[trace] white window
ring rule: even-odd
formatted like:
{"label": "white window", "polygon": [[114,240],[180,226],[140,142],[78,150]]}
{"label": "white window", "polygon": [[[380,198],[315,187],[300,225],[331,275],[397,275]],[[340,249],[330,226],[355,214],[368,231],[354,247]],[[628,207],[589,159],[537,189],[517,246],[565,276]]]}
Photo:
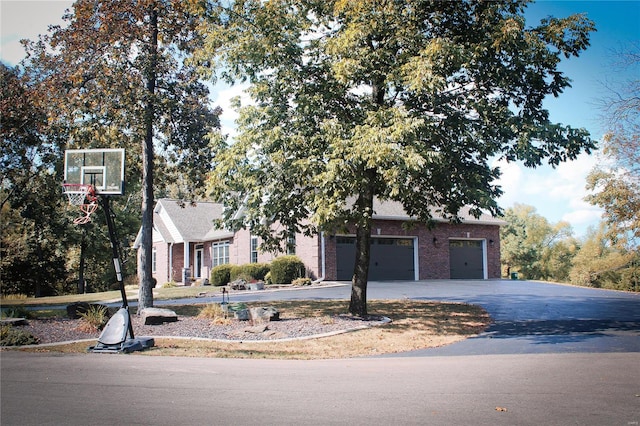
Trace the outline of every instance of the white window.
{"label": "white window", "polygon": [[156,248],[152,248],[152,273],[156,273],[157,271],[157,253]]}
{"label": "white window", "polygon": [[287,242],[287,255],[295,255],[296,253],[296,238],[295,233],[293,233],[289,235]]}
{"label": "white window", "polygon": [[250,252],[250,262],[253,263],[257,263],[258,261],[258,237],[254,236],[251,237]]}
{"label": "white window", "polygon": [[229,245],[230,247],[229,241],[222,241],[224,242],[212,243],[212,266],[214,267],[220,265],[229,263]]}

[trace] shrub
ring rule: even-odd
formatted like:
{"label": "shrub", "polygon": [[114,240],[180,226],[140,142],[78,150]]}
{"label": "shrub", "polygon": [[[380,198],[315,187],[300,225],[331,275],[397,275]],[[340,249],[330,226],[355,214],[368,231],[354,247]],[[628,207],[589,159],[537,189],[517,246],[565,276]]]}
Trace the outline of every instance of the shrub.
{"label": "shrub", "polygon": [[265,263],[247,263],[249,264],[237,265],[232,265],[230,273],[230,281],[234,281],[241,278],[250,283],[252,280],[265,281],[265,275],[270,271],[270,265]]}
{"label": "shrub", "polygon": [[209,303],[203,307],[200,311],[197,316],[199,318],[203,318],[210,319],[214,322],[212,323],[221,325],[230,323],[230,321],[227,317],[227,313],[220,303]]}
{"label": "shrub", "polygon": [[91,333],[99,331],[103,329],[107,322],[108,318],[108,311],[105,306],[95,305],[91,305],[85,312],[79,314],[81,318],[81,323],[78,327],[78,329],[84,332]]}
{"label": "shrub", "polygon": [[294,280],[293,279],[292,284],[295,286],[305,286],[313,284],[310,278],[298,278]]}
{"label": "shrub", "polygon": [[1,318],[23,318],[27,319],[31,317],[31,313],[26,307],[22,306],[17,306],[9,308],[2,310]]}
{"label": "shrub", "polygon": [[268,272],[265,276],[264,280],[266,284],[273,284],[271,277],[271,272]]}
{"label": "shrub", "polygon": [[177,283],[173,282],[175,281],[171,281],[163,284],[162,288],[175,288],[177,287]]}
{"label": "shrub", "polygon": [[304,276],[305,267],[303,262],[296,256],[290,255],[278,257],[271,262],[271,281],[275,284],[288,284],[297,278]]}
{"label": "shrub", "polygon": [[18,346],[34,344],[38,344],[38,338],[34,336],[28,331],[16,329],[9,325],[0,325],[0,346]]}
{"label": "shrub", "polygon": [[222,264],[224,265],[219,265],[213,268],[210,275],[211,275],[210,281],[213,286],[223,286],[227,285],[230,281],[230,274],[232,265],[228,264]]}

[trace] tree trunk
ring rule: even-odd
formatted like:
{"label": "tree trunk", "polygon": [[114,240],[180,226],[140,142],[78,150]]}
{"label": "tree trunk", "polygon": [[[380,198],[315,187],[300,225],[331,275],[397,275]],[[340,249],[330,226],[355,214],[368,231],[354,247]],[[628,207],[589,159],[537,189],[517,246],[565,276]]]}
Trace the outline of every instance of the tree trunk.
{"label": "tree trunk", "polygon": [[150,22],[149,63],[146,72],[146,90],[147,99],[145,107],[145,137],[142,148],[142,216],[140,262],[140,279],[138,303],[138,312],[145,308],[153,306],[152,245],[154,197],[153,189],[154,177],[153,169],[154,159],[153,136],[155,113],[155,98],[158,33],[158,20],[157,11],[154,7],[150,12]]}
{"label": "tree trunk", "polygon": [[373,211],[373,205],[375,178],[375,170],[367,170],[365,173],[365,183],[357,201],[357,210],[360,212],[361,216],[356,225],[356,258],[349,309],[350,313],[357,316],[364,316],[368,315],[367,306],[367,288],[371,246],[371,223]]}

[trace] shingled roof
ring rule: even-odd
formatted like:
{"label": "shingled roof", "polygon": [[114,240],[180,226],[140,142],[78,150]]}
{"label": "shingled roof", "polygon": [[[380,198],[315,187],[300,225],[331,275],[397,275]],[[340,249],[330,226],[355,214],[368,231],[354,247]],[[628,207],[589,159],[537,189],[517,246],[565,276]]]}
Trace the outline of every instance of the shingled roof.
{"label": "shingled roof", "polygon": [[[409,216],[400,202],[392,201],[386,201],[382,202],[374,198],[373,209],[374,211],[373,218],[380,220],[410,220],[414,219]],[[465,206],[458,214],[462,223],[466,223],[480,225],[493,225],[502,226],[506,224],[504,220],[494,217],[489,214],[483,213],[478,219],[469,213],[470,208]],[[449,220],[444,218],[437,208],[431,208],[431,214],[435,222],[449,222]]]}
{"label": "shingled roof", "polygon": [[[154,224],[164,225],[171,238],[164,238],[169,242],[178,242],[189,241],[196,242],[228,237],[233,236],[232,232],[225,230],[219,230],[214,227],[213,221],[222,217],[223,209],[223,205],[219,203],[205,202],[198,202],[194,204],[186,203],[180,203],[175,200],[163,198],[158,200],[154,212]],[[160,225],[157,230],[161,232]]]}

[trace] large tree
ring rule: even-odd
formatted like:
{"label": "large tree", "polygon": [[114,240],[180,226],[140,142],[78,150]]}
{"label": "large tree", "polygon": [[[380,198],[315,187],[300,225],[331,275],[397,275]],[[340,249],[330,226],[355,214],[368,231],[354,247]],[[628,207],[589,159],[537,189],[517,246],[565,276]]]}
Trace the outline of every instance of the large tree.
{"label": "large tree", "polygon": [[[603,160],[587,177],[587,189],[593,190],[593,194],[587,197],[588,202],[603,208],[609,238],[618,246],[630,250],[638,250],[640,241],[640,80],[638,72],[640,68],[640,41],[616,55],[618,61],[612,68],[611,78],[615,81],[606,83],[610,94],[603,99],[601,105],[607,130],[602,150]],[[621,78],[625,70],[633,77],[626,79]]]}
{"label": "large tree", "polygon": [[550,280],[564,282],[568,280],[572,260],[579,247],[579,242],[572,237],[572,231],[569,223],[563,221],[553,224],[537,213],[534,207],[522,204],[516,204],[505,211],[504,220],[508,223],[500,229],[501,253],[501,262],[507,273],[516,272],[520,273],[520,278]]}
{"label": "large tree", "polygon": [[250,227],[251,232],[262,237],[264,248],[277,248],[292,231],[319,232],[355,227],[357,251],[349,311],[357,315],[367,315],[367,286],[374,197],[401,202],[408,214],[427,224],[432,221],[430,206],[436,206],[443,216],[455,221],[461,208],[467,204],[475,215],[485,210],[495,214],[501,213],[495,199],[501,192],[495,183],[501,172],[488,164],[497,157],[534,167],[546,161],[553,166],[595,146],[585,130],[550,122],[542,101],[548,96],[559,96],[571,82],[557,67],[562,57],[577,56],[587,45],[594,24],[582,15],[545,19],[531,27],[525,23],[524,12],[527,1],[253,0],[221,2],[211,1],[201,3],[210,20],[202,29],[208,38],[197,58],[203,66],[219,65],[223,79],[248,81],[253,104],[242,107],[238,135],[233,144],[221,143],[217,166],[211,180],[214,194],[227,204],[225,225]]}
{"label": "large tree", "polygon": [[[69,137],[67,148],[89,148],[122,147],[127,149],[127,164],[126,179],[129,187],[141,192],[141,237],[139,309],[153,305],[151,264],[154,191],[162,179],[178,170],[192,180],[189,189],[193,193],[203,182],[205,173],[212,161],[212,152],[209,148],[208,133],[218,126],[218,112],[211,109],[206,86],[200,82],[194,68],[185,60],[202,41],[195,29],[199,21],[188,9],[188,3],[165,0],[115,1],[78,0],[63,18],[68,25],[54,27],[36,42],[27,43],[28,59],[23,63],[34,84],[39,86],[50,121],[66,127]],[[160,176],[154,176],[154,165],[163,162]],[[163,154],[156,158],[156,150]]]}

